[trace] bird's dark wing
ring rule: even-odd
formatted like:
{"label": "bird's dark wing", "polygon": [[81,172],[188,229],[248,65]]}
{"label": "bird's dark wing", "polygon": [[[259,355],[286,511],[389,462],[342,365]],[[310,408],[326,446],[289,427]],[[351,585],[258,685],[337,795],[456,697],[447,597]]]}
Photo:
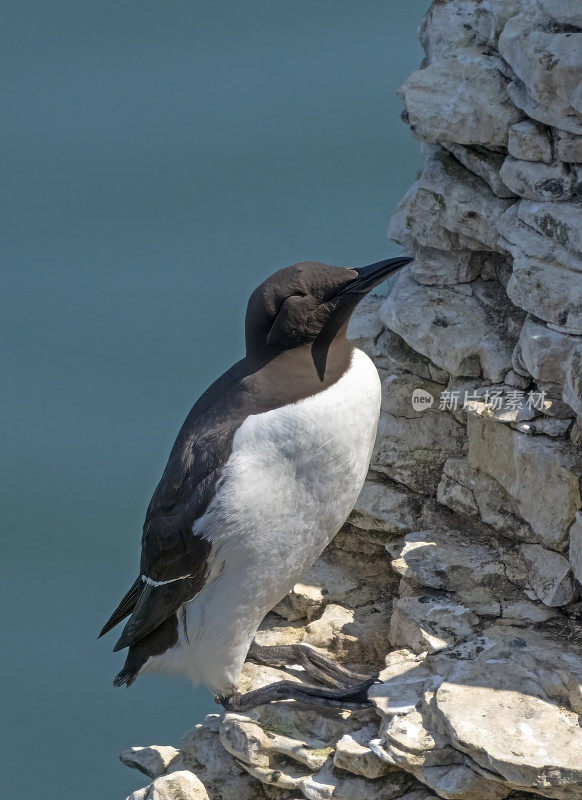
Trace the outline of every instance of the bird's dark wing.
{"label": "bird's dark wing", "polygon": [[140,596],[144,584],[139,576],[134,582],[106,623],[99,634],[99,638],[107,633],[130,614],[133,610]]}
{"label": "bird's dark wing", "polygon": [[209,502],[209,489],[215,482],[207,480],[195,491],[190,499],[178,513],[168,514],[157,512],[146,519],[142,541],[141,576],[141,591],[131,615],[114,650],[130,646],[141,640],[177,611],[183,604],[194,597],[203,588],[207,574],[207,566],[212,544],[202,536],[195,535],[192,531],[192,523],[203,513]]}
{"label": "bird's dark wing", "polygon": [[148,636],[202,589],[207,577],[211,544],[204,536],[193,533],[192,526],[205,512],[214,495],[222,469],[230,454],[234,434],[249,412],[249,405],[242,400],[245,390],[240,380],[249,373],[240,361],[204,393],[188,415],[173,447],[166,467],[148,508],[143,529],[140,575],[103,629],[104,634],[131,612],[130,617],[114,650],[130,647]]}

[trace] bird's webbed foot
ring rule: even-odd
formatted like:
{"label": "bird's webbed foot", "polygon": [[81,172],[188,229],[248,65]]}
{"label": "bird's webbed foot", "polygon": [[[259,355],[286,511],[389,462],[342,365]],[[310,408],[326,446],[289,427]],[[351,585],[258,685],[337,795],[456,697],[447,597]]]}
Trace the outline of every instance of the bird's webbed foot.
{"label": "bird's webbed foot", "polygon": [[270,646],[260,645],[253,641],[246,658],[271,667],[288,667],[294,665],[301,666],[306,674],[327,686],[345,689],[365,681],[367,676],[353,672],[306,644],[276,645]]}
{"label": "bird's webbed foot", "polygon": [[372,676],[361,682],[339,689],[335,689],[283,680],[248,692],[243,694],[236,692],[228,696],[220,696],[215,699],[229,712],[242,712],[274,701],[291,699],[307,705],[334,707],[345,709],[357,709],[370,705],[367,695],[368,688],[377,680],[377,676]]}

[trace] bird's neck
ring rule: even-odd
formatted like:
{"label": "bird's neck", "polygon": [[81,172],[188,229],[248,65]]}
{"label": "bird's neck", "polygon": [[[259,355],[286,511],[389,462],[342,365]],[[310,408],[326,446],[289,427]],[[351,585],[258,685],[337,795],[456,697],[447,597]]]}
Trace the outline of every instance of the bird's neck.
{"label": "bird's neck", "polygon": [[325,370],[322,377],[314,359],[313,344],[308,344],[283,351],[256,369],[253,374],[253,393],[272,399],[273,393],[285,403],[291,403],[325,390],[339,380],[349,368],[351,363],[354,347],[344,334],[336,336],[327,348]]}

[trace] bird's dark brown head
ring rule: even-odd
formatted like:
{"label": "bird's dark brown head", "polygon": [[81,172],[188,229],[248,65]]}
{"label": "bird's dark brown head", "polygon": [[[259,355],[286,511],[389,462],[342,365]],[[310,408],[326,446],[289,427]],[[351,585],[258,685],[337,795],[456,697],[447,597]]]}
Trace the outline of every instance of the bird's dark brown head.
{"label": "bird's dark brown head", "polygon": [[286,350],[311,344],[319,374],[325,370],[325,356],[331,342],[338,336],[344,335],[350,316],[361,299],[373,288],[413,259],[402,257],[384,261],[362,268],[351,269],[307,261],[280,269],[264,281],[251,295],[247,309],[245,326],[247,357],[259,360],[269,359]]}

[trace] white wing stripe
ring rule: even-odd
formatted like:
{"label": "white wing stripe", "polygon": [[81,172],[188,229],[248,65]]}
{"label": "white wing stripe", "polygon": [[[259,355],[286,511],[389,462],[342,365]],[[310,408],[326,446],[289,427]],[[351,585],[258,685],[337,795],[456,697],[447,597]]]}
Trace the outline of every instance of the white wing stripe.
{"label": "white wing stripe", "polygon": [[190,578],[193,576],[187,575],[183,576],[173,579],[161,581],[156,581],[145,575],[141,576],[142,581],[151,586],[157,587],[158,586],[169,584],[176,581]]}

